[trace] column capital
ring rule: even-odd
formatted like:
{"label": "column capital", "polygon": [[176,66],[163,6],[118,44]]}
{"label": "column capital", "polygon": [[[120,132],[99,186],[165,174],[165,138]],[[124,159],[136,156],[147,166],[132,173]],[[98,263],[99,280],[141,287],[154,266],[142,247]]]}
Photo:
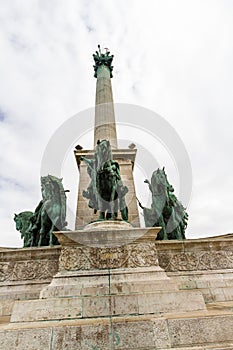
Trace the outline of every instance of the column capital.
{"label": "column capital", "polygon": [[98,45],[98,47],[99,51],[96,51],[96,52],[93,56],[95,63],[94,68],[95,74],[94,72],[94,77],[97,78],[98,76],[98,68],[102,67],[103,66],[107,67],[110,73],[110,78],[114,77],[113,76],[112,73],[113,69],[112,62],[114,55],[110,55],[110,53],[109,49],[105,48],[106,52],[104,53],[101,52],[100,45]]}

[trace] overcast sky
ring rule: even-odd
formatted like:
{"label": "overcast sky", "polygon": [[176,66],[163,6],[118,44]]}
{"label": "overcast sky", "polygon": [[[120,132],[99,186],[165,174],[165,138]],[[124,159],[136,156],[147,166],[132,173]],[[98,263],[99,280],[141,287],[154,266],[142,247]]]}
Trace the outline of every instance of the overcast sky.
{"label": "overcast sky", "polygon": [[[40,187],[40,170],[43,153],[54,132],[72,116],[94,105],[96,80],[93,76],[92,55],[98,44],[109,48],[114,55],[114,77],[112,81],[115,102],[127,103],[144,107],[157,113],[170,124],[183,142],[188,153],[192,168],[192,194],[188,206],[189,220],[186,238],[204,237],[231,233],[233,228],[233,185],[232,181],[233,167],[232,157],[233,109],[233,2],[229,0],[145,0],[98,0],[87,1],[81,0],[14,0],[8,1],[0,0],[0,82],[0,230],[0,246],[22,246],[20,235],[15,229],[13,214],[26,210],[34,210],[41,198]],[[78,175],[71,146],[63,171],[64,185],[72,191],[68,196],[69,206],[75,211]],[[170,167],[168,157],[163,158],[163,151],[158,144],[154,152],[158,164],[166,167],[169,180],[175,185],[177,195],[183,189],[178,188],[179,173],[175,165]],[[145,190],[144,177],[137,176],[136,188],[139,197]],[[85,149],[92,148],[92,141],[85,137],[81,139],[77,130],[77,143],[81,142]],[[130,135],[135,144],[144,142],[135,134]],[[146,149],[151,147],[145,142]]]}

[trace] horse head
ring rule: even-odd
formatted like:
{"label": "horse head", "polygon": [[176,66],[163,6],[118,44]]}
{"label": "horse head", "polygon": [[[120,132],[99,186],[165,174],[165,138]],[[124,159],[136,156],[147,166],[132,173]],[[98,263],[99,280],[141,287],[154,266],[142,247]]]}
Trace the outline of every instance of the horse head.
{"label": "horse head", "polygon": [[162,170],[158,168],[157,170],[153,172],[151,179],[151,183],[152,189],[156,191],[158,189],[165,188],[166,190],[167,184],[167,178],[165,173],[164,168]]}
{"label": "horse head", "polygon": [[41,188],[43,201],[41,213],[42,217],[41,225],[43,226],[43,231],[47,227],[51,227],[55,226],[59,224],[59,229],[63,229],[65,225],[66,207],[66,197],[64,189],[62,183],[62,179],[56,177],[51,175],[46,175],[48,176],[41,177]]}
{"label": "horse head", "polygon": [[19,214],[14,214],[14,220],[16,224],[16,230],[20,231],[21,230],[23,225],[22,224],[22,216],[20,215],[21,213]]}
{"label": "horse head", "polygon": [[16,230],[19,231],[20,231],[22,239],[24,237],[27,231],[27,230],[31,223],[31,219],[33,215],[34,214],[30,211],[25,211],[14,215],[14,220],[16,224]]}
{"label": "horse head", "polygon": [[43,201],[50,200],[53,194],[53,185],[50,174],[47,176],[41,177],[41,189]]}

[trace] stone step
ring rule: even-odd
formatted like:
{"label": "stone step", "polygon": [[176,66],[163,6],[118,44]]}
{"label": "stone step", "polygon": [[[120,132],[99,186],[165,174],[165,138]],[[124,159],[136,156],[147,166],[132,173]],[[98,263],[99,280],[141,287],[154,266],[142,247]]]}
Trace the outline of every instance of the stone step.
{"label": "stone step", "polygon": [[53,279],[49,285],[42,289],[40,294],[40,298],[69,297],[73,296],[75,297],[87,295],[94,296],[98,295],[121,294],[138,293],[156,291],[178,291],[178,287],[172,279],[168,278],[165,272],[160,267],[157,266],[153,267],[140,268],[126,269],[123,268],[114,270],[103,269],[99,270],[94,270],[90,272],[84,271],[61,272],[54,276]]}
{"label": "stone step", "polygon": [[164,290],[169,291],[178,291],[178,287],[170,280],[165,281],[152,281],[124,283],[111,283],[111,286],[107,283],[85,286],[85,287],[76,283],[70,281],[69,284],[63,284],[63,286],[51,285],[47,288],[41,291],[40,296],[42,298],[67,297],[90,296],[101,296],[105,295],[122,294],[134,294],[139,293],[160,291],[163,292]]}
{"label": "stone step", "polygon": [[226,344],[220,343],[212,345],[197,346],[181,347],[172,348],[172,350],[232,350],[233,348],[233,342],[229,343],[229,342],[224,343]]}
{"label": "stone step", "polygon": [[7,324],[10,322],[10,316],[0,316],[0,325]]}
{"label": "stone step", "polygon": [[99,317],[105,317],[117,315],[126,315],[161,314],[175,312],[188,312],[200,310],[207,310],[202,296],[200,292],[192,291],[167,291],[165,292],[151,292],[139,294],[117,295],[106,295],[90,297],[54,298],[25,301],[16,301],[14,305],[11,318],[11,322],[34,322],[38,320],[49,320],[72,319]]}
{"label": "stone step", "polygon": [[0,349],[19,350],[42,350],[46,349],[55,350],[86,350],[90,349],[107,350],[152,350],[159,349],[164,350],[171,349],[176,350],[180,349],[187,350],[214,349],[216,350],[233,349],[233,313],[229,314],[222,312],[198,312],[172,315],[168,316],[154,316],[150,315],[126,317],[96,318],[86,320],[82,319],[78,320],[49,321],[26,323],[11,323],[10,325],[1,327],[0,334]]}
{"label": "stone step", "polygon": [[214,302],[227,301],[233,300],[233,277],[232,279],[233,270],[229,270],[203,271],[189,271],[172,273],[168,273],[168,276],[172,278],[174,282],[178,285],[179,289],[183,290],[192,289],[192,290],[196,289],[201,291],[206,303]]}
{"label": "stone step", "polygon": [[233,313],[233,301],[226,301],[222,302],[208,303],[207,302],[206,306],[208,310],[225,310],[232,311]]}

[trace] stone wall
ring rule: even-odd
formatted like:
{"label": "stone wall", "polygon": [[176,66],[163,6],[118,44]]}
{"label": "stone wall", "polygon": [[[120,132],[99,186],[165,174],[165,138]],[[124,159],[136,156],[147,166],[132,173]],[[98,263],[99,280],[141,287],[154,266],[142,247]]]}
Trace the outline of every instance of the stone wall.
{"label": "stone wall", "polygon": [[0,317],[6,317],[10,315],[15,300],[37,299],[39,296],[40,290],[50,282],[53,276],[58,271],[58,261],[60,253],[60,246],[50,248],[50,247],[14,249],[8,248],[1,248],[0,251]]}
{"label": "stone wall", "polygon": [[159,265],[168,272],[199,271],[229,269],[233,269],[233,238],[226,239],[219,239],[209,238],[211,239],[176,241],[157,241],[156,246],[158,251]]}
{"label": "stone wall", "polygon": [[228,301],[233,301],[233,239],[231,235],[223,238],[214,238],[198,240],[175,241],[161,242],[156,243],[158,254],[159,265],[167,272],[168,276],[173,278],[178,285],[180,289],[199,289],[202,293],[206,302],[210,303]]}
{"label": "stone wall", "polygon": [[[161,241],[156,243],[159,265],[167,272],[168,276],[173,278],[181,290],[188,289],[198,289],[202,292],[207,303],[233,300],[233,238],[212,239],[202,240],[170,241]],[[60,246],[51,248],[49,247],[17,249],[0,249],[0,316],[10,316],[14,300],[20,300],[37,299],[42,288],[50,283],[52,277],[58,272],[58,263],[60,252]]]}

